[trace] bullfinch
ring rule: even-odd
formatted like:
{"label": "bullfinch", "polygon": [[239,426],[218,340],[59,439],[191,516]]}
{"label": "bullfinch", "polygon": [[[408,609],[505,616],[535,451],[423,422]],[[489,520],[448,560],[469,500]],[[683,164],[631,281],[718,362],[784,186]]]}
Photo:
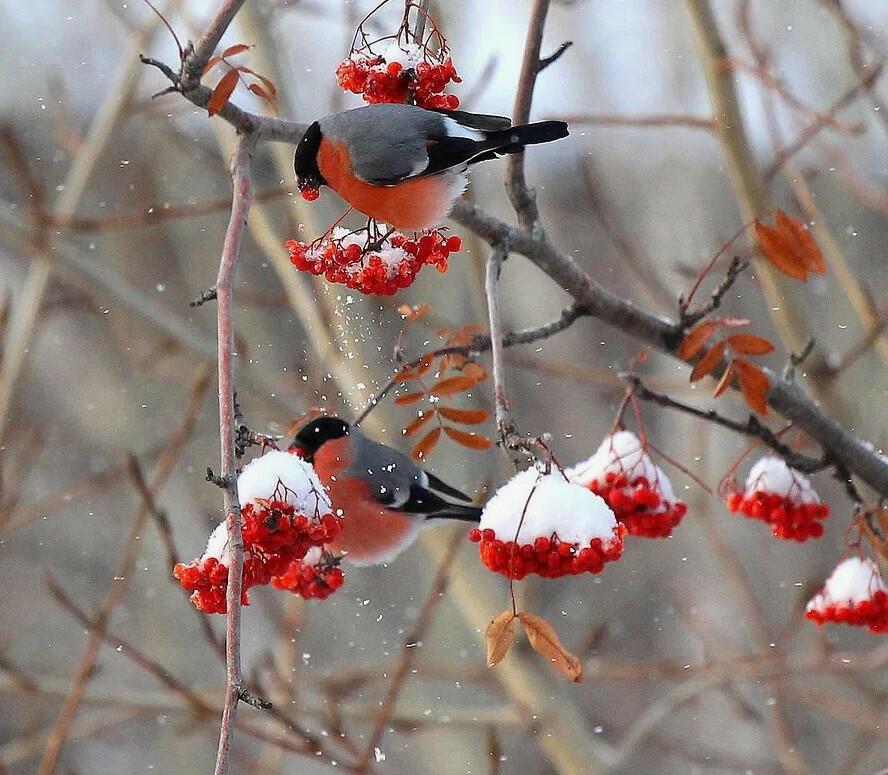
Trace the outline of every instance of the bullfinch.
{"label": "bullfinch", "polygon": [[294,162],[297,184],[305,199],[316,199],[320,185],[328,185],[358,211],[400,229],[416,231],[441,225],[467,184],[466,171],[470,165],[501,155],[520,152],[527,145],[550,142],[568,136],[567,124],[559,121],[548,121],[512,127],[509,118],[447,110],[428,110],[405,104],[375,104],[330,115],[311,124],[296,149]]}
{"label": "bullfinch", "polygon": [[[341,509],[343,520],[342,532],[330,549],[345,554],[345,559],[356,565],[370,565],[388,562],[413,542],[422,528],[440,520],[451,519],[476,522],[480,520],[481,509],[468,505],[470,498],[421,468],[401,452],[370,439],[357,428],[336,417],[326,416],[304,425],[287,444],[288,450],[311,462],[324,485],[328,488],[334,508]],[[441,496],[463,502],[455,503]]]}

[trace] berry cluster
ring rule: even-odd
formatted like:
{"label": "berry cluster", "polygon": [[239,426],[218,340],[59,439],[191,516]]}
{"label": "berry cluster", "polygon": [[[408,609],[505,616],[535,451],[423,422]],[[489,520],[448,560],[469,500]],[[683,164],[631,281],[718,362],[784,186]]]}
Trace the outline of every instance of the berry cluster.
{"label": "berry cluster", "polygon": [[687,512],[687,505],[676,498],[669,479],[644,451],[644,446],[636,435],[628,431],[620,431],[605,438],[594,455],[567,472],[570,477],[604,499],[615,515],[617,520],[625,526],[630,535],[658,538],[668,538]]}
{"label": "berry cluster", "polygon": [[482,562],[491,570],[513,579],[521,579],[531,573],[550,578],[583,573],[600,573],[607,562],[619,559],[622,553],[625,528],[617,524],[614,515],[603,500],[582,486],[569,482],[561,471],[545,474],[531,468],[519,473],[501,487],[484,507],[479,527],[470,531],[470,539],[478,544]]}
{"label": "berry cluster", "polygon": [[769,456],[761,459],[753,467],[747,479],[745,490],[741,493],[735,489],[727,494],[725,501],[728,508],[732,513],[739,513],[753,519],[761,520],[770,525],[773,536],[786,540],[804,541],[822,536],[824,531],[822,522],[829,514],[829,506],[821,501],[805,476],[790,467],[780,458]]}
{"label": "berry cluster", "polygon": [[[301,560],[312,547],[322,546],[336,539],[341,530],[341,520],[332,514],[326,514],[318,520],[296,513],[293,505],[280,501],[273,500],[246,504],[242,509],[244,552],[244,564],[241,601],[244,606],[249,604],[248,590],[252,587],[266,585],[289,570],[292,564]],[[191,602],[204,613],[225,613],[228,575],[227,534],[225,524],[216,527],[203,557],[186,564],[178,563],[172,573],[184,589],[191,592]]]}
{"label": "berry cluster", "polygon": [[291,562],[285,572],[272,579],[272,584],[275,588],[292,592],[306,599],[326,599],[344,584],[344,574],[337,561],[318,548],[312,548],[303,559]]}
{"label": "berry cluster", "polygon": [[514,541],[500,539],[494,530],[474,528],[469,533],[470,540],[479,544],[480,556],[485,566],[512,579],[519,580],[532,573],[548,578],[552,578],[583,573],[601,573],[605,563],[620,559],[622,553],[624,529],[617,529],[611,541],[605,543],[599,538],[593,538],[587,546],[560,541],[557,535],[537,537],[532,543],[519,544]]}
{"label": "berry cluster", "polygon": [[400,289],[410,286],[423,266],[434,264],[440,272],[446,271],[450,254],[460,251],[462,241],[456,236],[447,236],[440,230],[429,230],[414,240],[396,232],[374,241],[361,232],[351,232],[337,226],[331,233],[320,240],[309,244],[289,239],[286,244],[290,260],[297,269],[324,276],[329,282],[343,284],[364,294],[393,295]]}
{"label": "berry cluster", "polygon": [[429,50],[412,44],[402,45],[391,43],[382,55],[358,52],[353,53],[337,67],[336,74],[337,81],[342,90],[361,95],[367,104],[411,102],[419,107],[433,109],[457,109],[460,103],[457,96],[443,93],[449,82],[458,83],[462,82],[451,59],[447,57],[437,62],[427,60]]}
{"label": "berry cluster", "polygon": [[873,561],[852,557],[840,563],[826,583],[824,589],[808,602],[805,617],[820,625],[830,622],[866,627],[873,633],[888,633],[888,592],[881,578],[878,568]]}

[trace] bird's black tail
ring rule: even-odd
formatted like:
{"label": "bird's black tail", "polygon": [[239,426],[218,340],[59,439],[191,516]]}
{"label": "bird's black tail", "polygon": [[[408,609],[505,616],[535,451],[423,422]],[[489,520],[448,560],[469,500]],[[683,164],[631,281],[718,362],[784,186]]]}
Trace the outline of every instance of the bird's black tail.
{"label": "bird's black tail", "polygon": [[561,121],[542,121],[487,133],[488,144],[493,145],[496,154],[508,154],[520,152],[525,146],[550,142],[563,138],[569,135],[568,125]]}
{"label": "bird's black tail", "polygon": [[427,514],[427,519],[442,519],[464,521],[476,523],[480,522],[482,512],[482,508],[471,506],[466,506],[448,503],[446,508]]}

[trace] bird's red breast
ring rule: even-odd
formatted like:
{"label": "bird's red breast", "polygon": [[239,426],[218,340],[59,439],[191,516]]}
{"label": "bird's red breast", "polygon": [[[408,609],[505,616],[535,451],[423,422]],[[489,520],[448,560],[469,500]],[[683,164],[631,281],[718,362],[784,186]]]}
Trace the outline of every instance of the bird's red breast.
{"label": "bird's red breast", "polygon": [[317,154],[318,168],[328,185],[357,210],[400,229],[419,230],[439,225],[449,212],[454,197],[462,192],[464,185],[455,189],[452,180],[443,174],[412,178],[390,186],[383,186],[366,183],[353,174],[348,150],[345,145],[322,137]]}
{"label": "bird's red breast", "polygon": [[334,509],[341,509],[343,520],[341,532],[331,549],[337,552],[347,552],[348,561],[358,564],[370,564],[384,562],[394,557],[402,548],[413,540],[420,527],[418,521],[381,505],[374,499],[373,486],[368,478],[341,475],[350,465],[352,459],[348,436],[327,441],[314,454],[314,467],[321,480],[328,488]]}

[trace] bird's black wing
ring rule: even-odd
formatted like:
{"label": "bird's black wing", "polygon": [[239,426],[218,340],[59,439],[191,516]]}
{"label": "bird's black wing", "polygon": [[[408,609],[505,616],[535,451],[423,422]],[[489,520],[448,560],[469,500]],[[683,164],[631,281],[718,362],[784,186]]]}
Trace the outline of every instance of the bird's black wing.
{"label": "bird's black wing", "polygon": [[430,488],[448,496],[467,503],[473,502],[471,498],[427,471],[425,472],[429,482]]}
{"label": "bird's black wing", "polygon": [[452,110],[440,108],[431,108],[432,111],[451,118],[466,127],[483,131],[495,131],[504,129],[508,129],[511,125],[511,120],[507,117],[485,114],[479,114],[456,110]]}

